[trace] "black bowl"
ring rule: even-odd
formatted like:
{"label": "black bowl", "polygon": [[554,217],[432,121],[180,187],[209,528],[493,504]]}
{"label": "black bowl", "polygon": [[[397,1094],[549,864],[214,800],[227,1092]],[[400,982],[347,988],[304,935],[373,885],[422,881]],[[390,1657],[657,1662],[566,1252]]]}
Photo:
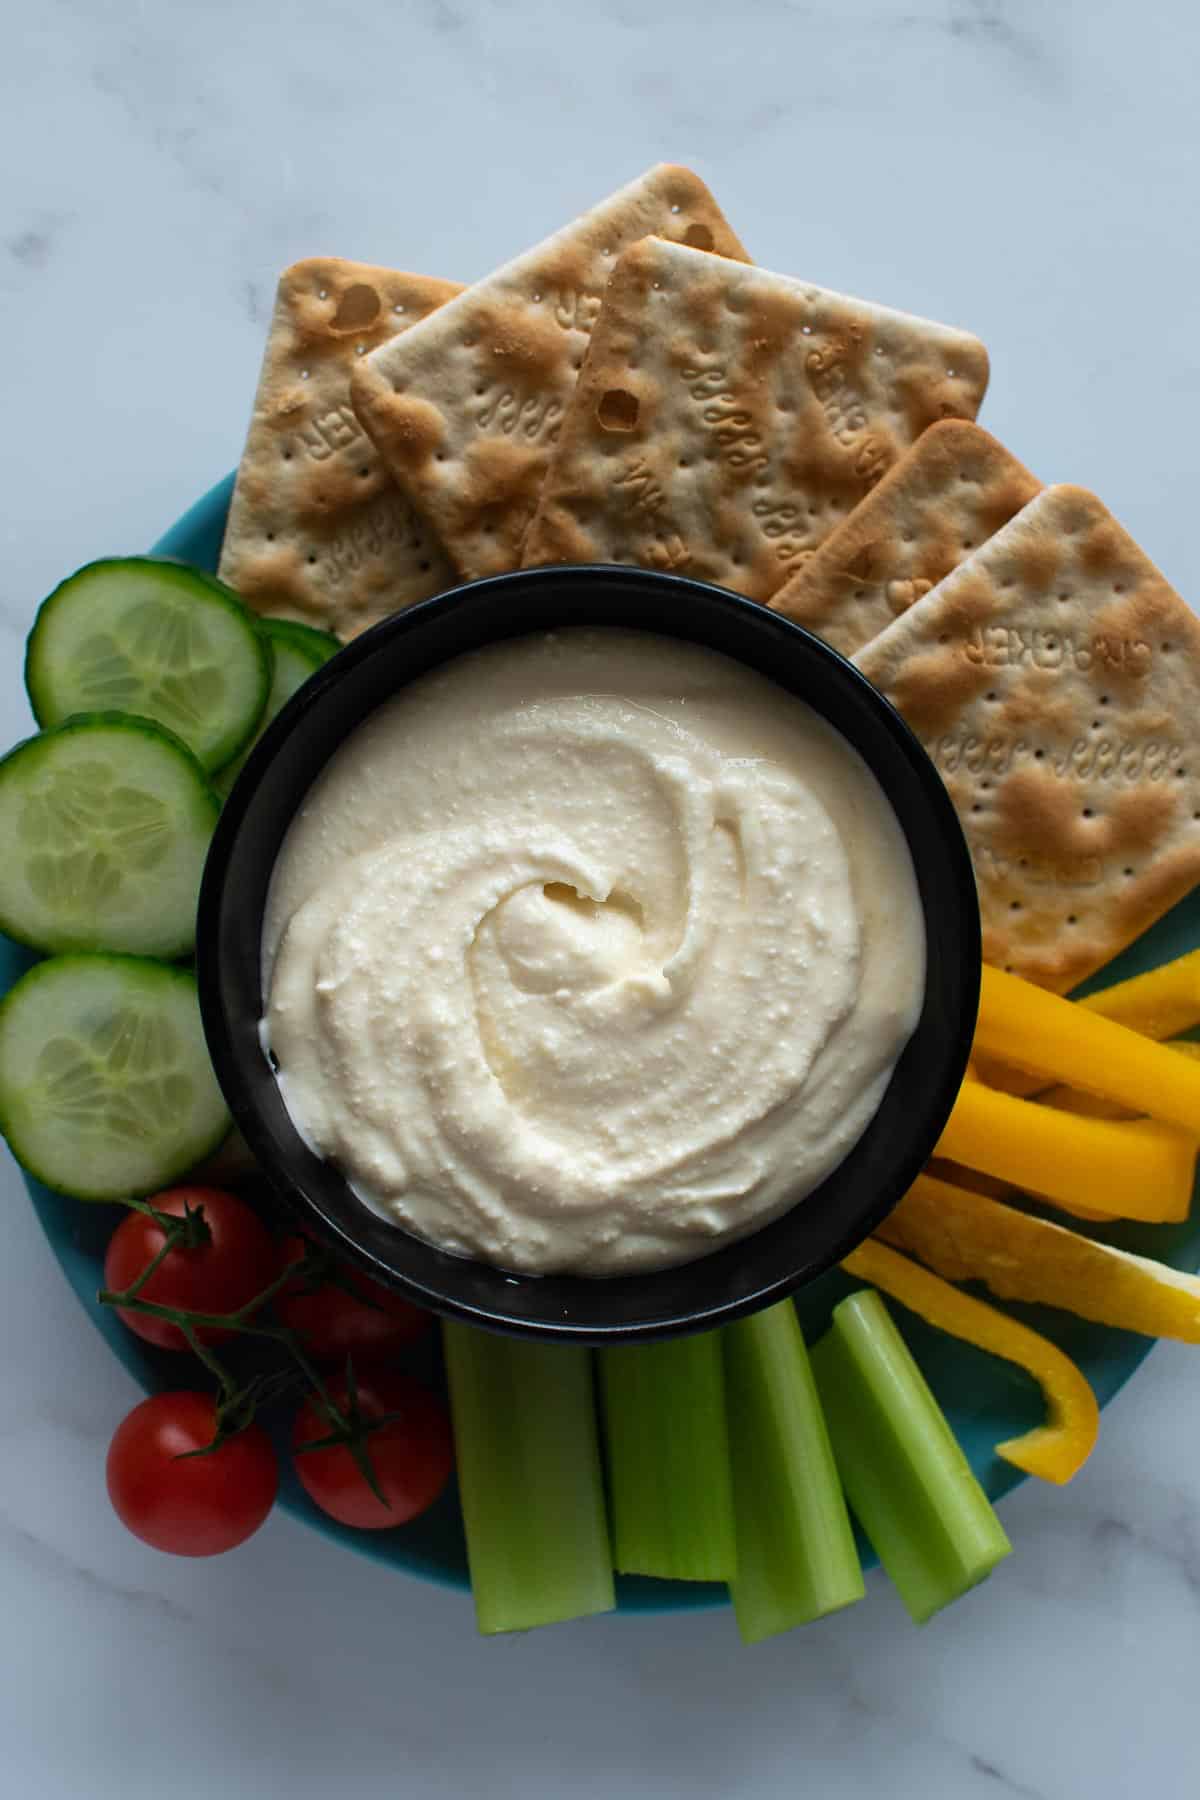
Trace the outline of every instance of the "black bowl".
{"label": "black bowl", "polygon": [[[222,813],[209,854],[200,897],[197,954],[202,1010],[211,1057],[231,1110],[253,1152],[307,1227],[382,1281],[437,1312],[512,1333],[587,1342],[646,1339],[714,1326],[777,1300],[831,1267],[872,1231],[903,1193],[934,1148],[964,1075],[977,1009],[981,958],[978,904],[970,859],[955,812],[934,766],[897,713],[844,658],[794,623],[728,591],[680,577],[615,566],[546,568],[489,578],[442,594],[382,622],[340,652],[289,703],[256,746]],[[259,944],[269,879],[283,837],[307,790],[340,743],[370,712],[409,682],[452,658],[500,639],[573,625],[630,627],[703,644],[757,670],[809,704],[854,744],[890,798],[912,851],[925,919],[928,967],[923,1011],[874,1118],[847,1157],[804,1202],[747,1237],[683,1266],[613,1278],[522,1277],[439,1251],[367,1209],[336,1169],[307,1148],[290,1121],[257,1030],[263,1007]]]}

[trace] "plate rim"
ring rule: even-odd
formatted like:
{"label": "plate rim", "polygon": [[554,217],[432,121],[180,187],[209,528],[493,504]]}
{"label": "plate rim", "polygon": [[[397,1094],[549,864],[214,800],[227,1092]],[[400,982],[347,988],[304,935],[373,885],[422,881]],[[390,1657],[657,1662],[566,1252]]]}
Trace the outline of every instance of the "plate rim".
{"label": "plate rim", "polygon": [[[315,1511],[297,1484],[283,1480],[278,1505],[298,1521],[349,1550],[441,1588],[464,1592],[469,1589],[469,1574],[432,1561],[414,1560],[411,1546],[385,1553],[372,1534],[353,1534]],[[154,1366],[139,1352],[139,1341],[96,1306],[86,1302],[64,1254],[65,1247],[49,1223],[50,1204],[78,1205],[41,1188],[14,1160],[52,1254],[84,1310],[109,1347],[147,1393],[163,1385]],[[672,1582],[617,1576],[617,1614],[666,1613],[727,1608],[731,1603],[727,1588],[722,1584]],[[151,554],[186,559],[185,551],[198,535],[219,541],[236,479],[235,470],[220,479],[194,501],[162,532],[151,548]],[[1091,1324],[1087,1329],[1130,1340],[1117,1367],[1105,1369],[1099,1382],[1085,1369],[1103,1409],[1134,1375],[1158,1341]],[[994,1503],[1029,1478],[1011,1465],[993,1461],[984,1484]],[[18,956],[32,963],[37,954],[12,947]],[[1193,1267],[1200,1258],[1200,1241],[1190,1253]],[[1200,1239],[1200,1221],[1191,1221],[1193,1237]],[[876,1564],[874,1554],[864,1557],[864,1569]],[[281,1473],[288,1473],[287,1459],[283,1457]],[[450,1501],[457,1508],[456,1491]]]}

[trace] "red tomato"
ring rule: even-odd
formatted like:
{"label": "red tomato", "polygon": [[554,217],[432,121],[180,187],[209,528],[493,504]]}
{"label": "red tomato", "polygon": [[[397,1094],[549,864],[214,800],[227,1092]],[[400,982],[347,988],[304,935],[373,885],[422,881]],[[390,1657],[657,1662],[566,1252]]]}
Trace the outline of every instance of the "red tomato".
{"label": "red tomato", "polygon": [[[365,1529],[380,1529],[402,1524],[429,1507],[445,1487],[454,1462],[449,1416],[441,1400],[407,1376],[393,1371],[366,1372],[357,1382],[358,1409],[365,1422],[395,1412],[400,1416],[366,1435],[365,1441],[379,1487],[390,1504],[384,1506],[372,1491],[345,1444],[304,1451],[302,1445],[328,1436],[333,1428],[317,1398],[309,1398],[296,1418],[292,1439],[296,1472],[309,1495],[321,1509],[344,1524]],[[349,1405],[346,1382],[330,1383],[329,1396],[341,1411]]]}
{"label": "red tomato", "polygon": [[185,1556],[209,1556],[234,1548],[260,1527],[270,1511],[277,1493],[278,1471],[274,1452],[265,1431],[254,1423],[205,1456],[185,1455],[213,1441],[216,1412],[214,1398],[200,1392],[174,1391],[155,1395],[138,1404],[119,1426],[110,1445],[106,1469],[109,1497],[119,1518],[134,1535],[158,1550]]}
{"label": "red tomato", "polygon": [[[356,1363],[385,1355],[421,1336],[432,1325],[432,1316],[381,1285],[339,1263],[339,1278],[351,1284],[360,1298],[327,1281],[308,1292],[303,1280],[285,1286],[276,1302],[276,1310],[283,1323],[300,1334],[313,1357],[345,1363],[346,1355],[353,1355]],[[295,1235],[285,1238],[282,1252],[284,1265],[299,1261],[308,1248],[305,1238]]]}
{"label": "red tomato", "polygon": [[[174,1247],[146,1284],[138,1297],[160,1304],[191,1311],[225,1313],[238,1310],[271,1284],[279,1271],[278,1254],[269,1232],[251,1208],[231,1193],[208,1187],[177,1187],[155,1195],[150,1202],[159,1212],[182,1218],[185,1208],[201,1206],[213,1241],[193,1249]],[[104,1266],[105,1286],[120,1292],[132,1284],[163,1246],[164,1232],[155,1220],[131,1210],[118,1227],[109,1243]],[[125,1308],[117,1308],[120,1318],[132,1331],[150,1343],[169,1349],[187,1348],[184,1337],[175,1324]],[[228,1331],[211,1328],[198,1331],[199,1340],[210,1345],[230,1336]]]}

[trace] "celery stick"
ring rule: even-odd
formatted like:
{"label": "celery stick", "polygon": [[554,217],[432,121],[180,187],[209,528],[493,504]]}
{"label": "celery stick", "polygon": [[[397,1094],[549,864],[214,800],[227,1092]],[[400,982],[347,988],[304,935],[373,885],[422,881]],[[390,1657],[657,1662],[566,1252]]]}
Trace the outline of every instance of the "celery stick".
{"label": "celery stick", "polygon": [[708,1333],[654,1343],[615,1346],[599,1352],[616,1566],[619,1571],[679,1579],[727,1581],[734,1576],[736,1560],[731,1480],[720,1334]]}
{"label": "celery stick", "polygon": [[483,1634],[522,1629],[613,1609],[615,1597],[597,1436],[590,1351],[573,1345],[513,1339],[445,1320],[443,1330],[462,1510],[478,1627]]}
{"label": "celery stick", "polygon": [[846,1606],[863,1597],[864,1587],[859,1560],[800,1326],[792,1302],[785,1301],[725,1328],[723,1335],[736,1525],[737,1575],[730,1587],[742,1641],[752,1643]]}
{"label": "celery stick", "polygon": [[812,1362],[841,1477],[851,1505],[915,1622],[921,1623],[986,1577],[1012,1546],[878,1292],[862,1289],[835,1307],[831,1329],[813,1349]]}

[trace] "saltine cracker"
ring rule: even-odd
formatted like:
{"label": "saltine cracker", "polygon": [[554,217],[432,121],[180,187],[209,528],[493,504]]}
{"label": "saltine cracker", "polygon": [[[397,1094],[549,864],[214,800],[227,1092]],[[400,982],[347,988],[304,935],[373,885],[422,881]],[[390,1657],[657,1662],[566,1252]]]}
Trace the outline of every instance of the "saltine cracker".
{"label": "saltine cracker", "polygon": [[1200,881],[1200,753],[1193,724],[1200,711],[1200,621],[1097,498],[1077,487],[1047,487],[955,571],[856,655],[854,662],[903,714],[935,762],[959,813],[974,860],[983,920],[985,959],[1057,991],[1067,991],[1109,960]]}
{"label": "saltine cracker", "polygon": [[1014,516],[1040,489],[1041,483],[994,438],[972,421],[946,420],[930,425],[869,494],[835,529],[770,600],[770,606],[820,636],[847,657],[854,654],[931,589]]}
{"label": "saltine cracker", "polygon": [[353,404],[393,475],[436,529],[465,579],[517,568],[524,536],[611,268],[624,246],[655,232],[738,259],[747,255],[702,180],[685,168],[661,164],[469,289],[418,329],[368,355],[352,381]]}
{"label": "saltine cracker", "polygon": [[279,282],[247,441],[237,475],[218,572],[256,610],[268,617],[295,620],[350,638],[372,623],[451,584],[455,576],[435,536],[393,484],[349,403],[351,370],[373,349],[392,340],[461,291],[459,284],[333,258],[312,258],[288,267]]}
{"label": "saltine cracker", "polygon": [[668,569],[722,584],[764,601],[867,493],[927,425],[942,417],[974,417],[987,383],[985,346],[966,333],[673,243],[648,238],[624,253],[614,271],[526,542],[524,564],[597,560]]}

